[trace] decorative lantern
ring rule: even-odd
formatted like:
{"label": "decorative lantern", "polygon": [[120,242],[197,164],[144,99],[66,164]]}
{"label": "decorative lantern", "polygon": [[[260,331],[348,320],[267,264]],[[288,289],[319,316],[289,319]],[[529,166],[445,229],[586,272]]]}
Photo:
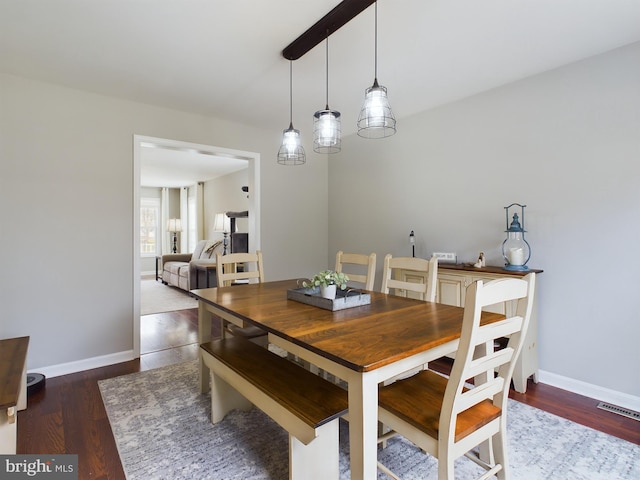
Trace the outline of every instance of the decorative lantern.
{"label": "decorative lantern", "polygon": [[[514,203],[505,207],[506,217],[506,229],[507,237],[502,245],[502,253],[506,263],[504,269],[512,271],[525,271],[529,269],[526,265],[530,258],[531,254],[531,248],[525,238],[524,208],[527,206]],[[511,224],[509,224],[509,209],[514,206],[521,207],[520,218],[517,213],[513,213]]]}

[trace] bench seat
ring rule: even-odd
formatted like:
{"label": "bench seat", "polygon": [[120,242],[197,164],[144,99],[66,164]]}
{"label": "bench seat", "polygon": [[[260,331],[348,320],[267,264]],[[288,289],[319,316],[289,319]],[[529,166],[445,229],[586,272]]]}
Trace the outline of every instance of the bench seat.
{"label": "bench seat", "polygon": [[0,454],[15,454],[17,437],[17,411],[25,409],[27,405],[26,364],[29,337],[20,337],[0,340]]}
{"label": "bench seat", "polygon": [[234,409],[247,409],[254,405],[268,415],[289,433],[289,462],[291,479],[337,479],[339,475],[338,428],[339,418],[348,411],[348,396],[346,391],[297,365],[241,337],[228,337],[199,345],[203,360],[211,372],[212,424],[221,421],[228,412]]}

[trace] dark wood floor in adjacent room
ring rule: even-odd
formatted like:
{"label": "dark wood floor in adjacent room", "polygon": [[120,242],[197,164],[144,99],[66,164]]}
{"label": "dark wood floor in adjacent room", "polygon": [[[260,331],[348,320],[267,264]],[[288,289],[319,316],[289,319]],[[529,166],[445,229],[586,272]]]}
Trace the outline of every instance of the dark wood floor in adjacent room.
{"label": "dark wood floor in adjacent room", "polygon": [[[79,479],[111,479],[120,480],[125,478],[109,422],[102,401],[97,381],[195,359],[198,351],[197,338],[197,309],[142,316],[141,321],[141,359],[63,376],[47,379],[45,388],[29,397],[27,409],[19,413],[17,453],[50,454],[70,453],[79,455]],[[596,408],[598,401],[546,385],[529,382],[527,394],[511,393],[512,398],[538,408],[640,445],[640,425],[638,421]],[[443,361],[436,365],[444,371],[448,368],[447,362]]]}

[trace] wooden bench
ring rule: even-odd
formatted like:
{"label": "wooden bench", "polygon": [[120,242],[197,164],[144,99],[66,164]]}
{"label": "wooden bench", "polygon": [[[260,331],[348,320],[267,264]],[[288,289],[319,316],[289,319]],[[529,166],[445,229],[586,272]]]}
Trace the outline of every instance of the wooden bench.
{"label": "wooden bench", "polygon": [[199,345],[203,360],[211,372],[211,386],[212,424],[221,421],[228,412],[234,409],[248,410],[253,404],[289,432],[289,479],[312,480],[339,479],[338,419],[348,411],[348,397],[346,391],[291,362],[241,337],[228,337]]}
{"label": "wooden bench", "polygon": [[0,340],[0,454],[15,454],[17,438],[17,410],[25,410],[27,403],[26,372],[26,361],[29,337],[20,337]]}

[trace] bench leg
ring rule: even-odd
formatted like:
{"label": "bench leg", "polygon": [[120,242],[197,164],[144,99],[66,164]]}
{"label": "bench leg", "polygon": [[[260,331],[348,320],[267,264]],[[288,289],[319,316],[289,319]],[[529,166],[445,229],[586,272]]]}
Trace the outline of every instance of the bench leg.
{"label": "bench leg", "polygon": [[17,413],[14,408],[8,409],[4,408],[0,410],[0,454],[16,454],[17,430]]}
{"label": "bench leg", "polygon": [[289,434],[289,480],[338,480],[339,476],[339,419],[335,419],[317,428],[318,436],[306,446],[295,437]]}
{"label": "bench leg", "polygon": [[211,372],[211,423],[217,423],[223,420],[226,414],[235,409],[248,410],[252,408],[253,404],[220,377]]}

